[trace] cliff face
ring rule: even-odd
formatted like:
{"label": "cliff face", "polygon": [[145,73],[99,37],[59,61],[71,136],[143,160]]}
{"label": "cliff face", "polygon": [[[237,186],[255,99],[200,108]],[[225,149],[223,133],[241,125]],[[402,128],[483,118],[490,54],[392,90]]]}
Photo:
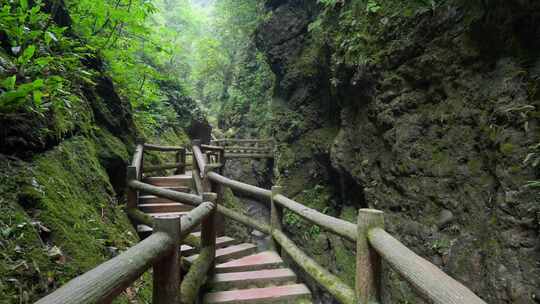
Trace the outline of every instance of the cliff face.
{"label": "cliff face", "polygon": [[[275,136],[281,144],[278,164],[281,174],[281,182],[290,194],[319,209],[353,221],[356,208],[367,207],[385,210],[388,230],[411,248],[469,287],[489,303],[537,303],[540,296],[539,192],[524,186],[526,182],[538,178],[538,172],[523,163],[531,145],[539,141],[538,111],[540,104],[538,91],[540,19],[538,5],[530,1],[450,2],[432,9],[419,9],[406,18],[399,10],[355,14],[351,4],[323,11],[307,1],[274,1],[268,4],[273,16],[259,28],[257,39],[259,48],[264,50],[278,78],[273,109]],[[305,249],[351,282],[352,274],[344,262],[325,260],[324,253],[352,263],[353,247],[323,233],[312,236],[316,244]],[[409,287],[391,271],[386,271],[385,303],[422,303]],[[314,189],[329,197],[322,204],[306,195],[305,186],[309,192]],[[325,26],[317,32],[312,27],[321,21]],[[295,223],[288,223],[289,229],[295,230]],[[326,244],[322,253],[319,243]]]}

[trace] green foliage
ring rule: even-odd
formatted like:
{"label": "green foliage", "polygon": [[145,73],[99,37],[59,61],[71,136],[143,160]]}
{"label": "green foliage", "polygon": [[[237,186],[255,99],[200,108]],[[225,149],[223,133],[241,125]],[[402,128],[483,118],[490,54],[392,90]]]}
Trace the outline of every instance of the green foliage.
{"label": "green foliage", "polygon": [[200,15],[204,18],[200,22],[200,37],[194,41],[191,59],[191,71],[190,80],[192,96],[201,102],[213,119],[214,123],[226,130],[235,130],[239,127],[250,127],[257,130],[268,127],[266,123],[269,119],[269,102],[271,98],[271,89],[273,85],[273,75],[262,54],[258,52],[252,42],[252,37],[257,26],[264,17],[262,5],[255,1],[241,0],[217,0],[213,7],[208,7],[203,10],[207,13]]}
{"label": "green foliage", "polygon": [[381,10],[381,6],[378,2],[373,0],[369,0],[367,3],[366,7],[366,11],[370,13],[376,13]]}
{"label": "green foliage", "polygon": [[[0,113],[23,111],[42,114],[50,110],[55,113],[65,111],[71,102],[70,95],[64,88],[89,80],[86,75],[90,73],[85,71],[79,59],[88,56],[87,49],[63,35],[66,29],[53,24],[50,16],[41,10],[43,3],[35,0],[30,8],[28,1],[22,0],[2,5],[0,12],[0,25],[6,36],[6,40],[9,44],[11,53],[14,57],[12,61],[12,68],[8,71],[8,75],[0,84]],[[0,53],[4,60],[9,60],[9,55]]]}

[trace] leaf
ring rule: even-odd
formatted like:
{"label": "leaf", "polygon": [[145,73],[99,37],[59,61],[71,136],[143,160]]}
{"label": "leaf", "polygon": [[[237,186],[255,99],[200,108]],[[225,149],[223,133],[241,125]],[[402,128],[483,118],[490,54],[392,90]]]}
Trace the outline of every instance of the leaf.
{"label": "leaf", "polygon": [[14,90],[16,82],[16,75],[14,75],[12,76],[7,78],[1,82],[1,86],[7,90],[9,91]]}
{"label": "leaf", "polygon": [[20,0],[20,8],[24,11],[28,10],[28,0]]}
{"label": "leaf", "polygon": [[54,33],[48,31],[46,32],[47,36],[49,36],[51,40],[55,41],[53,42],[58,42],[58,38],[56,37]]}
{"label": "leaf", "polygon": [[18,58],[19,63],[24,65],[24,64],[28,63],[35,53],[36,47],[35,45],[29,45],[24,51],[22,55]]}
{"label": "leaf", "polygon": [[39,91],[40,90],[35,90],[33,93],[33,97],[34,105],[39,106],[42,104],[43,92]]}

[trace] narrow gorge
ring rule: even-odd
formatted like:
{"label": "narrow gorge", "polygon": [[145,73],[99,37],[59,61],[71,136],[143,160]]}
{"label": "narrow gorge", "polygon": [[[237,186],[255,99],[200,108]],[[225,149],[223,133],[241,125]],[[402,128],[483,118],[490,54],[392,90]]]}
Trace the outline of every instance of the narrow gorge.
{"label": "narrow gorge", "polygon": [[[189,154],[182,166],[191,184],[184,191],[202,196],[196,181],[214,170],[229,179],[271,191],[272,186],[283,186],[283,195],[319,213],[357,225],[359,208],[384,211],[385,231],[490,304],[540,304],[540,3],[532,0],[158,0],[13,0],[0,2],[0,303],[33,303],[104,262],[116,258],[145,239],[129,216],[129,168],[142,142]],[[317,225],[286,207],[280,216],[283,233],[313,260],[353,288],[358,280],[357,244]],[[236,241],[255,244],[259,253],[275,249],[273,197],[263,199],[213,182],[209,188],[230,209],[269,228],[271,234],[223,217],[217,226]],[[432,303],[383,260],[380,284],[380,303],[410,304]],[[311,303],[343,303],[286,254],[281,255],[285,264],[309,290]],[[112,303],[152,303],[155,292],[151,270],[129,285]],[[239,158],[227,157],[227,149],[215,140],[268,139],[271,155],[257,156],[257,144]],[[149,151],[141,153],[140,166],[170,166],[156,172],[164,176],[179,168],[179,154]],[[202,151],[211,168],[198,173],[194,140],[202,140]],[[286,303],[276,298],[263,303]],[[196,302],[204,303],[201,291]],[[233,299],[230,303],[252,303]]]}

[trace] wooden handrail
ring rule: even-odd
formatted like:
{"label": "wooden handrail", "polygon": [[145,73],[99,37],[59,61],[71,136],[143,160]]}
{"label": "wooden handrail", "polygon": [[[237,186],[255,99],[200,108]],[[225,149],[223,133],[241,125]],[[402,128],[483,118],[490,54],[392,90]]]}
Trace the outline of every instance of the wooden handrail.
{"label": "wooden handrail", "polygon": [[225,146],[224,148],[227,152],[239,150],[242,151],[268,151],[268,152],[272,151],[272,147],[262,147],[238,146]]}
{"label": "wooden handrail", "polygon": [[267,139],[219,139],[213,140],[211,141],[215,143],[228,142],[249,143],[260,143],[273,142],[274,140],[273,138],[269,138]]}
{"label": "wooden handrail", "polygon": [[234,220],[249,227],[269,235],[271,234],[271,229],[267,224],[261,223],[249,217],[232,210],[221,205],[217,205],[217,211],[225,216]]}
{"label": "wooden handrail", "polygon": [[308,221],[314,223],[327,230],[347,239],[352,241],[356,241],[356,232],[357,228],[355,224],[327,215],[303,205],[280,194],[279,194],[274,197],[275,202],[284,207],[292,211]]}
{"label": "wooden handrail", "polygon": [[210,180],[219,183],[228,187],[232,189],[264,200],[269,202],[271,195],[271,191],[251,185],[233,180],[225,177],[215,172],[209,172],[207,175]]}
{"label": "wooden handrail", "polygon": [[144,148],[147,150],[151,151],[170,152],[175,152],[185,150],[185,148],[184,147],[176,146],[163,146],[152,144],[144,144]]}
{"label": "wooden handrail", "polygon": [[452,278],[428,261],[417,255],[412,251],[381,228],[375,228],[369,231],[368,235],[370,243],[373,247],[384,259],[390,266],[411,284],[426,299],[436,304],[487,304],[466,287]]}
{"label": "wooden handrail", "polygon": [[196,162],[198,166],[201,176],[202,177],[205,171],[206,161],[205,162],[205,157],[201,150],[200,146],[198,144],[194,144],[192,147],[193,155],[194,162]]}
{"label": "wooden handrail", "polygon": [[[485,302],[464,286],[424,259],[417,255],[385,231],[384,226],[383,212],[371,209],[359,209],[358,222],[354,224],[325,214],[305,206],[281,194],[281,187],[273,187],[271,191],[227,178],[211,170],[223,168],[221,162],[225,161],[224,155],[227,148],[201,144],[196,139],[193,143],[193,175],[198,195],[183,193],[164,189],[138,181],[136,177],[136,164],[142,165],[142,156],[145,146],[141,150],[139,145],[133,161],[133,165],[128,172],[128,184],[130,188],[198,207],[192,210],[182,221],[179,237],[183,238],[199,224],[203,223],[200,246],[200,253],[181,286],[189,302],[195,299],[206,275],[213,268],[216,231],[215,211],[261,232],[271,235],[275,249],[284,251],[303,269],[340,302],[348,304],[378,302],[381,298],[381,259],[385,260],[427,300],[436,304],[485,304]],[[356,261],[357,271],[355,290],[349,286],[309,257],[287,237],[281,228],[281,208],[285,208],[326,230],[356,243],[357,253]],[[211,189],[221,193],[221,186],[226,186],[235,191],[266,201],[270,201],[271,211],[271,225],[265,224],[213,202],[221,196],[207,192]],[[128,214],[136,221],[149,222],[148,218],[128,208]],[[218,140],[214,142],[230,142],[249,143],[270,142],[263,140]],[[249,147],[233,147],[247,151],[264,151],[263,148]],[[165,267],[158,268],[162,274],[168,274]],[[255,153],[244,154],[252,158]],[[174,297],[174,293],[170,292],[169,298]],[[206,156],[211,163],[207,165]],[[210,150],[205,155],[203,150]],[[159,234],[159,230],[152,237]]]}
{"label": "wooden handrail", "polygon": [[[374,222],[355,224],[318,212],[280,194],[272,195],[271,191],[230,179],[214,172],[208,172],[208,178],[212,181],[227,186],[236,191],[267,201],[271,198],[272,202],[297,214],[306,220],[342,237],[354,242],[361,239],[376,250],[390,265],[408,281],[428,300],[438,304],[455,304],[459,303],[486,304],[471,291],[427,261],[418,256],[383,230],[380,225],[377,216],[382,216],[382,212],[374,210],[362,209],[359,213],[359,220],[368,220],[373,216]],[[360,247],[358,254],[371,256],[357,257],[357,262],[363,265],[358,268],[356,292],[309,258],[279,229],[266,225],[261,226],[253,220],[231,210],[218,206],[218,211],[226,216],[265,233],[269,232],[282,249],[288,252],[291,257],[309,274],[341,302],[350,304],[367,300],[379,300],[380,278],[380,266],[377,257],[371,257],[372,253],[369,248]],[[273,216],[277,216],[277,211],[273,205]],[[369,233],[369,237],[363,235]],[[366,278],[360,278],[363,274]]]}
{"label": "wooden handrail", "polygon": [[142,191],[147,193],[179,202],[187,204],[193,206],[198,206],[202,201],[201,196],[181,192],[165,189],[142,182],[136,180],[132,180],[128,182],[128,186],[139,191]]}
{"label": "wooden handrail", "polygon": [[145,173],[157,171],[161,170],[174,169],[178,169],[176,168],[186,165],[182,163],[167,163],[169,164],[157,165],[152,165],[146,166],[144,167],[144,171]]}
{"label": "wooden handrail", "polygon": [[224,150],[225,148],[221,146],[209,145],[201,144],[200,146],[202,150],[220,151]]}
{"label": "wooden handrail", "polygon": [[150,267],[167,256],[173,250],[178,247],[173,238],[170,234],[163,232],[157,232],[116,257],[107,261],[82,275],[73,279],[52,293],[36,302],[36,304],[54,304],[61,303],[66,304],[107,303],[111,301],[146,271]]}
{"label": "wooden handrail", "polygon": [[139,180],[142,176],[142,168],[144,149],[144,145],[142,144],[137,144],[135,152],[132,161],[131,166],[135,167],[136,171],[136,176]]}
{"label": "wooden handrail", "polygon": [[269,153],[266,154],[262,153],[230,153],[226,152],[225,155],[226,158],[249,158],[253,159],[262,158],[273,158],[274,156],[273,154]]}

